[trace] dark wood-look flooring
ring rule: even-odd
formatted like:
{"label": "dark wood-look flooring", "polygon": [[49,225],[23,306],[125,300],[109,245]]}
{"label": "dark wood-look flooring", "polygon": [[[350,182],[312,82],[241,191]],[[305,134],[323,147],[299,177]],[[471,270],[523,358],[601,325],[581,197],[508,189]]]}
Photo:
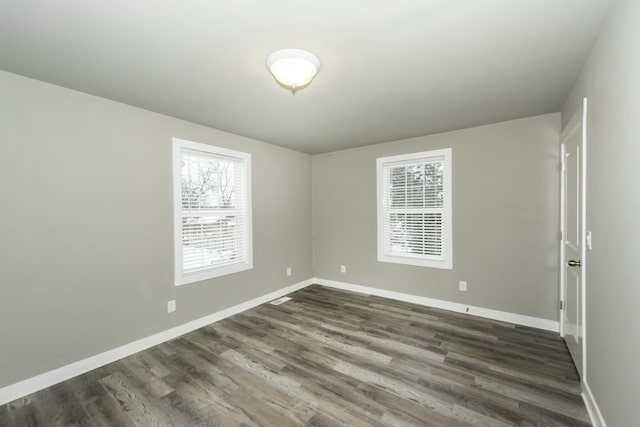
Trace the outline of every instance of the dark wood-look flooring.
{"label": "dark wood-look flooring", "polygon": [[262,305],[106,366],[0,407],[0,426],[299,426],[514,426],[590,426],[580,394],[578,378],[562,339],[557,334],[417,305],[313,285],[290,295],[293,299],[281,305]]}

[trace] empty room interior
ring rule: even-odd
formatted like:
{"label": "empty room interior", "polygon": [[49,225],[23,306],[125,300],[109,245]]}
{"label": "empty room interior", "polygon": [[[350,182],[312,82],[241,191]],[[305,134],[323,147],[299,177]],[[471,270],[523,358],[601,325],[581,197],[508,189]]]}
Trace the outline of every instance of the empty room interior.
{"label": "empty room interior", "polygon": [[635,266],[640,250],[640,127],[640,0],[531,0],[267,1],[5,1],[0,2],[0,426],[383,426],[636,426],[640,421],[637,387],[640,382],[640,273]]}

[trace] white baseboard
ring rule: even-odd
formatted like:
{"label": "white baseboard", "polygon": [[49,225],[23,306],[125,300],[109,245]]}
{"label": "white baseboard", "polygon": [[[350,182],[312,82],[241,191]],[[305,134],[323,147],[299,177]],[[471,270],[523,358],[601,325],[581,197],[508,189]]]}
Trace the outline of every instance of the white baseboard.
{"label": "white baseboard", "polygon": [[593,427],[607,427],[606,423],[603,416],[589,387],[587,383],[583,381],[581,385],[583,390],[582,397],[584,402],[591,421]]}
{"label": "white baseboard", "polygon": [[465,313],[477,316],[541,329],[555,332],[559,332],[559,322],[546,319],[468,305],[430,298],[376,288],[319,278],[315,278],[311,281],[317,284],[360,293],[388,298],[412,303],[456,312]]}
{"label": "white baseboard", "polygon": [[207,325],[283,296],[310,285],[314,282],[309,279],[242,303],[203,317],[155,334],[116,348],[44,373],[28,379],[0,388],[0,405],[4,404],[82,374],[180,336]]}
{"label": "white baseboard", "polygon": [[[190,332],[199,328],[283,296],[310,285],[315,284],[398,300],[503,321],[558,332],[559,324],[554,321],[467,305],[353,284],[317,278],[312,278],[206,316],[113,349],[4,387],[0,389],[0,405],[7,403],[118,360]],[[602,419],[599,411],[592,396],[588,391],[595,413]],[[602,420],[602,426],[607,427]],[[594,426],[598,426],[594,421]]]}

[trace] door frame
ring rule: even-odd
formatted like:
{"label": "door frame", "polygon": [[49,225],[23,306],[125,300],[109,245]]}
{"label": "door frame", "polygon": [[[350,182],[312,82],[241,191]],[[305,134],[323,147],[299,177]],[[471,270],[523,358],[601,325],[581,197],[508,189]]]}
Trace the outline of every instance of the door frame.
{"label": "door frame", "polygon": [[[580,232],[581,246],[581,308],[581,329],[579,333],[582,339],[582,382],[586,382],[587,363],[586,350],[586,274],[587,262],[586,257],[587,245],[590,249],[591,242],[587,240],[586,215],[587,159],[587,115],[588,101],[586,97],[582,101],[582,117],[578,118],[582,121],[582,135],[580,147],[582,155],[581,164],[580,216],[581,220]],[[560,198],[560,266],[559,277],[560,281],[559,330],[561,336],[565,338],[564,318],[566,286],[566,255],[565,251],[566,213],[565,205],[566,199],[566,166],[565,147],[561,139],[560,150],[561,161]],[[575,113],[572,119],[566,124],[565,129],[572,125],[577,118]]]}

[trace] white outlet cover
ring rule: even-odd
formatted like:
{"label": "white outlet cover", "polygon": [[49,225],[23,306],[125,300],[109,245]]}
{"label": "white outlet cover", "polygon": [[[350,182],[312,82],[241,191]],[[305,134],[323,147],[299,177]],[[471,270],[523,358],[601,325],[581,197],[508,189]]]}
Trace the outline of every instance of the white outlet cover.
{"label": "white outlet cover", "polygon": [[176,300],[169,300],[167,306],[167,312],[170,313],[175,312],[176,310]]}
{"label": "white outlet cover", "polygon": [[341,273],[346,273],[346,267],[345,265],[341,265]]}
{"label": "white outlet cover", "polygon": [[286,272],[287,276],[291,276],[292,274],[292,270],[289,266],[286,270]]}
{"label": "white outlet cover", "polygon": [[467,282],[465,281],[460,281],[459,284],[459,290],[462,291],[467,291]]}

